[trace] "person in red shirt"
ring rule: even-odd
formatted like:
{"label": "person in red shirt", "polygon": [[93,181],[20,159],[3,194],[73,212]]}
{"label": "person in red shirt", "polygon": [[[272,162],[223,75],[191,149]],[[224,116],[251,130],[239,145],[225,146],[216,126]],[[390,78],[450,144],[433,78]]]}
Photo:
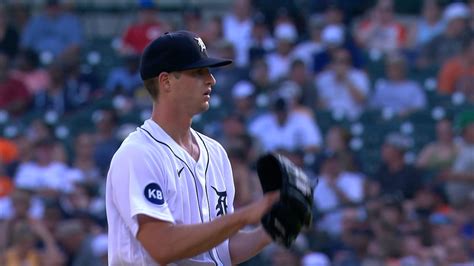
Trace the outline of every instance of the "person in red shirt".
{"label": "person in red shirt", "polygon": [[355,37],[358,44],[362,47],[370,51],[376,51],[387,54],[397,50],[406,46],[408,36],[408,32],[404,25],[397,20],[393,8],[393,0],[378,0],[376,6],[371,10],[369,19],[362,20],[355,30]]}
{"label": "person in red shirt", "polygon": [[474,36],[471,36],[470,39],[465,42],[463,52],[457,56],[450,59],[443,65],[438,75],[439,87],[439,92],[443,94],[450,94],[458,91],[464,93],[470,102],[474,103],[474,82]]}
{"label": "person in red shirt", "polygon": [[25,85],[22,81],[13,78],[9,75],[8,56],[4,53],[0,53],[0,109],[6,110],[12,115],[18,115],[25,111],[31,98],[29,93]]}
{"label": "person in red shirt", "polygon": [[158,16],[158,9],[152,0],[141,0],[139,6],[138,18],[136,22],[128,26],[124,33],[119,51],[120,53],[125,55],[134,54],[141,54],[146,45],[164,33],[170,30],[171,27],[166,23],[160,20]]}

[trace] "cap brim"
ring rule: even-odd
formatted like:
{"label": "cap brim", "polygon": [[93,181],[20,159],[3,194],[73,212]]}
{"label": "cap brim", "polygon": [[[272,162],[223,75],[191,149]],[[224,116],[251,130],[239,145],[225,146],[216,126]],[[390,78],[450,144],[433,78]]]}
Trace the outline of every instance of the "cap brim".
{"label": "cap brim", "polygon": [[180,70],[186,70],[198,68],[211,67],[209,68],[220,67],[225,66],[231,64],[233,61],[229,59],[217,58],[203,58],[203,59],[198,61],[198,62],[191,64],[187,66]]}

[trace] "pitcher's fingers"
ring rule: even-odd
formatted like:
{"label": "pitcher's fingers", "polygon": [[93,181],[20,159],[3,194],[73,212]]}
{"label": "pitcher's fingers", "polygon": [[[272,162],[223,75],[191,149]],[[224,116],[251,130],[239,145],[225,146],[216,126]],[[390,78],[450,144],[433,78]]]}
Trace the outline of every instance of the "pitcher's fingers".
{"label": "pitcher's fingers", "polygon": [[279,200],[280,196],[280,191],[273,191],[265,194],[265,196],[267,199],[267,203],[271,206]]}

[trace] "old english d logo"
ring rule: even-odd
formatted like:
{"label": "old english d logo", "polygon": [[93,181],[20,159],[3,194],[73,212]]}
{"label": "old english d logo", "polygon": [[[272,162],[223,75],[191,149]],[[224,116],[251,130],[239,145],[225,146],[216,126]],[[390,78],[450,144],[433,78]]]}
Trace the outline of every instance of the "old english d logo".
{"label": "old english d logo", "polygon": [[206,47],[204,43],[200,37],[195,37],[194,39],[196,40],[201,50],[201,52],[204,52],[206,49]]}
{"label": "old english d logo", "polygon": [[227,192],[225,191],[219,192],[215,187],[211,186],[214,190],[216,193],[218,198],[216,208],[217,212],[216,216],[221,216],[227,214]]}

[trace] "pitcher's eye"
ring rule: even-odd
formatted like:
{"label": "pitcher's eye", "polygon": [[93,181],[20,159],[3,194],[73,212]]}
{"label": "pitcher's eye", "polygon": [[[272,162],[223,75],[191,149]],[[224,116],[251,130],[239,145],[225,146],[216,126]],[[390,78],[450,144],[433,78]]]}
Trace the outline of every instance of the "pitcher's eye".
{"label": "pitcher's eye", "polygon": [[198,75],[205,75],[207,71],[205,70],[207,69],[199,69],[197,72]]}

